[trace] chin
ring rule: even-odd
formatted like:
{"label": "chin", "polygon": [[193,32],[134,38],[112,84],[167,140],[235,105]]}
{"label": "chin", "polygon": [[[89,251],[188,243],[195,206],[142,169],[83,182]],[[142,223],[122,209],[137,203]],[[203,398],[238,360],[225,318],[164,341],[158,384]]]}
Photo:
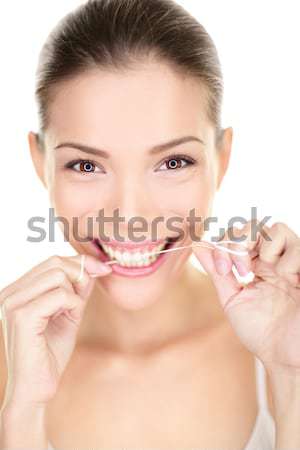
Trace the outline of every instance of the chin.
{"label": "chin", "polygon": [[166,283],[162,278],[160,282],[155,283],[142,279],[128,280],[121,277],[117,280],[114,276],[114,280],[110,282],[108,279],[110,275],[104,279],[105,278],[98,278],[96,282],[101,284],[102,289],[105,293],[106,301],[112,302],[121,309],[130,311],[135,310],[141,310],[151,306],[163,300],[167,288]]}

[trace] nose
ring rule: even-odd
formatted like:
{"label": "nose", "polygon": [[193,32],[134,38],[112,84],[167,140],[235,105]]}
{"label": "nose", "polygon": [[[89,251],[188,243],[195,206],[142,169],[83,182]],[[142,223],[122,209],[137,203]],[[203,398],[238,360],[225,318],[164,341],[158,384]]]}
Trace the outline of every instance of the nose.
{"label": "nose", "polygon": [[[156,236],[151,236],[151,225],[154,219],[163,215],[159,205],[159,196],[155,195],[145,183],[133,176],[131,177],[127,177],[124,181],[119,183],[113,200],[111,206],[112,210],[111,215],[116,209],[121,220],[119,226],[119,233],[127,239],[128,232],[129,230],[134,231],[134,236],[144,236],[148,239],[156,239]],[[162,235],[158,231],[157,235],[158,239]]]}

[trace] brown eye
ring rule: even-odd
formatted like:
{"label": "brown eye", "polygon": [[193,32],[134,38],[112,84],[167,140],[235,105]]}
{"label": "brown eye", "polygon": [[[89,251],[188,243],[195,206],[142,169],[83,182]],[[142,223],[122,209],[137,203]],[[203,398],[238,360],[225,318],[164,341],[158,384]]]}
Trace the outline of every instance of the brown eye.
{"label": "brown eye", "polygon": [[85,174],[101,172],[100,168],[98,166],[94,161],[88,160],[83,160],[79,159],[79,160],[70,161],[65,167],[68,169],[72,170],[80,174]]}
{"label": "brown eye", "polygon": [[167,168],[170,169],[177,169],[182,167],[182,163],[181,162],[182,160],[180,158],[176,159],[172,158],[174,159],[171,159],[167,161],[166,162]]}
{"label": "brown eye", "polygon": [[177,170],[186,168],[195,164],[196,162],[195,160],[188,156],[182,155],[175,156],[170,157],[164,161],[161,167],[165,166],[167,168],[159,170],[160,171],[175,171]]}
{"label": "brown eye", "polygon": [[95,168],[94,164],[88,161],[84,161],[80,162],[80,171],[87,172],[91,172],[95,171],[92,169]]}

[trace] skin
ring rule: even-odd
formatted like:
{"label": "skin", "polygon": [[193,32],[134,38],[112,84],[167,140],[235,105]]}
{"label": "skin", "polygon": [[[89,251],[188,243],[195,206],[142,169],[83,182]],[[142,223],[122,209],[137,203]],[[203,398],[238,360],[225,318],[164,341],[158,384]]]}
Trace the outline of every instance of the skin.
{"label": "skin", "polygon": [[[252,431],[257,412],[254,378],[254,353],[262,358],[269,370],[283,376],[297,373],[298,353],[287,333],[298,301],[298,292],[293,287],[297,283],[290,270],[298,270],[298,236],[283,224],[276,227],[265,227],[273,236],[272,244],[248,239],[249,257],[235,258],[215,250],[197,247],[192,250],[207,272],[202,274],[188,262],[192,249],[170,253],[163,265],[151,276],[132,279],[111,274],[90,280],[91,267],[87,268],[83,285],[76,286],[75,265],[78,270],[79,258],[61,258],[59,264],[68,277],[61,283],[70,283],[81,297],[86,299],[84,314],[77,324],[75,349],[67,367],[61,362],[60,383],[43,393],[47,408],[47,428],[49,438],[55,448],[65,448],[93,446],[138,448],[143,442],[150,447],[171,448],[187,446],[230,448],[244,448]],[[214,142],[214,129],[206,117],[203,88],[198,81],[179,75],[166,65],[151,61],[137,66],[135,71],[116,73],[93,71],[69,81],[59,88],[50,109],[50,125],[45,137],[45,152],[40,152],[34,132],[28,135],[32,159],[37,173],[49,193],[49,199],[57,214],[72,222],[72,217],[79,217],[80,236],[87,236],[86,217],[97,217],[98,210],[105,208],[105,215],[112,215],[114,209],[119,208],[126,221],[121,226],[121,234],[127,239],[127,220],[133,216],[143,216],[149,224],[156,216],[185,218],[194,207],[197,216],[206,217],[210,215],[215,193],[220,187],[229,163],[232,144],[232,128],[226,128],[217,149]],[[79,150],[68,148],[54,149],[59,143],[72,141],[108,150],[109,159],[91,156],[102,172],[83,175],[65,168],[65,164],[74,159],[92,158]],[[190,135],[200,137],[205,143],[190,142],[151,157],[148,149],[175,138]],[[166,159],[182,153],[195,159],[197,163],[176,171],[155,171],[164,166]],[[238,283],[230,269],[240,262],[260,276],[248,287]],[[93,264],[96,255],[91,243],[77,242],[71,229],[69,240],[76,251],[90,256],[89,264]],[[158,230],[158,238],[170,236],[165,220]],[[185,232],[184,244],[192,242],[188,225],[184,220],[182,227]],[[279,323],[286,338],[283,344],[275,338]],[[16,286],[7,288],[4,296],[8,306]],[[218,271],[217,260],[223,260],[228,266],[224,274]],[[114,237],[110,223],[105,230],[107,235]],[[283,248],[287,254],[278,269]],[[56,260],[48,264],[47,269],[58,264]],[[273,408],[268,384],[269,406]],[[250,223],[242,231],[249,233]],[[15,294],[14,303],[22,300]],[[268,338],[261,343],[268,329]],[[66,354],[64,347],[58,355]],[[202,234],[200,224],[196,230]],[[36,273],[46,269],[43,265]]]}

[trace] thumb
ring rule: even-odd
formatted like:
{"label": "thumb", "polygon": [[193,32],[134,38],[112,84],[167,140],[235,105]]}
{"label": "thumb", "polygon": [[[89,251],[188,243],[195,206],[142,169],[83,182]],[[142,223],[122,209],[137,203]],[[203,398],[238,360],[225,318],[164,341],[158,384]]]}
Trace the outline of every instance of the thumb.
{"label": "thumb", "polygon": [[193,246],[193,252],[204,269],[211,277],[217,291],[221,305],[224,311],[227,304],[233,296],[237,295],[242,289],[242,287],[235,277],[232,269],[228,274],[220,275],[217,271],[214,260],[214,248],[203,247],[197,246],[199,247]]}
{"label": "thumb", "polygon": [[76,280],[74,284],[74,289],[81,297],[85,298],[89,297],[90,293],[91,293],[95,283],[95,277],[106,276],[112,272],[111,266],[107,265],[95,257],[91,255],[85,254],[79,254],[70,258],[78,264],[79,279]]}

